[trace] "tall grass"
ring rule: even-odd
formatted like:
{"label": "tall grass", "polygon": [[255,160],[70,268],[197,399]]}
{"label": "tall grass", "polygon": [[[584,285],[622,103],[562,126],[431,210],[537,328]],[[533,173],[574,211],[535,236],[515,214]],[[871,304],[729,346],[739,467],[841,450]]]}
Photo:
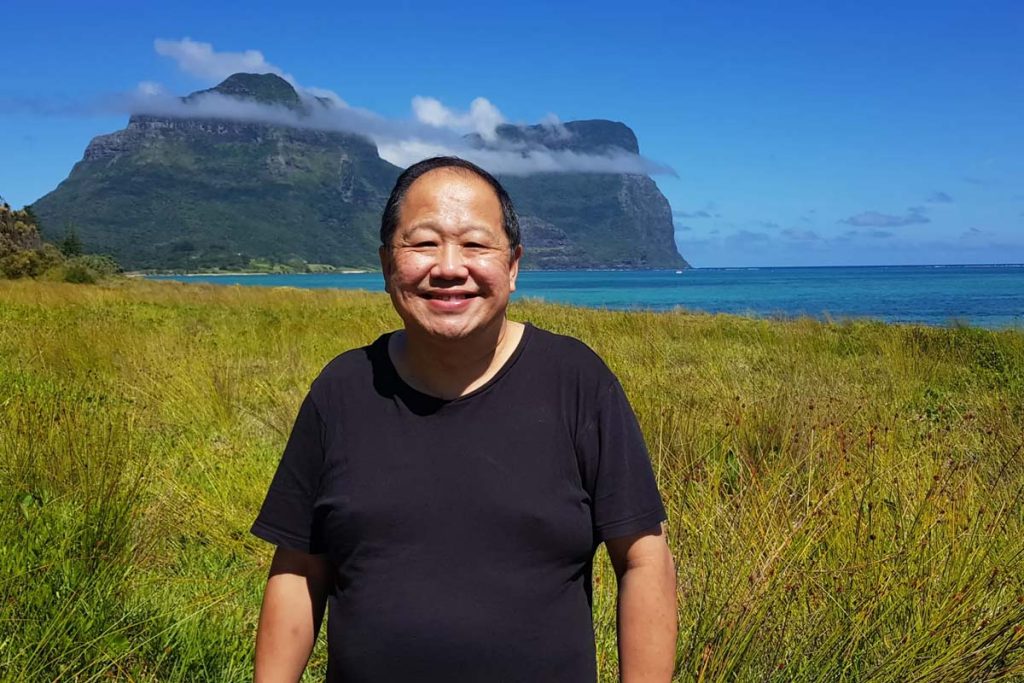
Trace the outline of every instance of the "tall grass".
{"label": "tall grass", "polygon": [[[680,625],[677,677],[680,681],[923,681],[1020,680],[1024,673],[1024,334],[851,322],[767,321],[725,316],[607,312],[527,302],[515,305],[511,317],[582,338],[598,351],[621,378],[642,423],[670,518],[669,539],[678,564]],[[243,680],[251,675],[251,651],[260,595],[271,549],[247,534],[307,385],[328,359],[399,324],[383,295],[131,282],[81,287],[52,283],[2,282],[0,290],[0,672],[2,680]],[[602,680],[615,680],[614,577],[602,553],[595,574],[595,620]],[[307,678],[323,677],[324,651],[320,647]]]}

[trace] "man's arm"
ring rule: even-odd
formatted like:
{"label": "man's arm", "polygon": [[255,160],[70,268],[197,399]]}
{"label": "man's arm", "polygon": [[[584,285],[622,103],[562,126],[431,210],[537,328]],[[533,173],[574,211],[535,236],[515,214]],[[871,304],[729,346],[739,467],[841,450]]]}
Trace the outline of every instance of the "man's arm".
{"label": "man's arm", "polygon": [[666,683],[671,680],[674,667],[677,626],[675,569],[663,531],[659,527],[625,537],[607,540],[606,546],[618,580],[618,644],[620,667],[620,680],[624,683]]}
{"label": "man's arm", "polygon": [[324,612],[330,579],[330,568],[326,557],[278,547],[273,558],[261,609],[256,641],[254,673],[254,683],[296,682],[300,679],[313,648]]}

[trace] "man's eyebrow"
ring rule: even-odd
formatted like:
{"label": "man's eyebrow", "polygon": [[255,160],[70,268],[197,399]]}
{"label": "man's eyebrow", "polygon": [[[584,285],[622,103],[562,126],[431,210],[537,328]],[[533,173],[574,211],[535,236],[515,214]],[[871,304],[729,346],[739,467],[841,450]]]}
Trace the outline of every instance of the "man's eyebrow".
{"label": "man's eyebrow", "polygon": [[399,234],[404,235],[408,234],[417,230],[427,230],[438,231],[438,227],[434,221],[428,219],[421,222],[410,224],[399,229]]}
{"label": "man's eyebrow", "polygon": [[[427,219],[422,222],[408,225],[398,231],[398,234],[404,236],[412,233],[418,230],[426,230],[436,232],[442,232],[438,225],[431,219]],[[481,224],[471,224],[455,228],[452,232],[457,236],[464,236],[468,234],[479,233],[485,233],[488,237],[492,234],[488,226]]]}

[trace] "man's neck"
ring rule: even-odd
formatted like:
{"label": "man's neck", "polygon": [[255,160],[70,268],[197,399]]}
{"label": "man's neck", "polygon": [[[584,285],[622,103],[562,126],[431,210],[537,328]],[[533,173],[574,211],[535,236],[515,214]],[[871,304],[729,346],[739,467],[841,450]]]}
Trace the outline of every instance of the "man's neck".
{"label": "man's neck", "polygon": [[449,340],[438,340],[426,335],[416,335],[404,330],[392,336],[388,350],[394,366],[404,381],[423,393],[446,399],[454,399],[476,390],[492,379],[511,356],[523,334],[523,324],[502,319],[493,329],[481,330],[479,334],[465,339]]}

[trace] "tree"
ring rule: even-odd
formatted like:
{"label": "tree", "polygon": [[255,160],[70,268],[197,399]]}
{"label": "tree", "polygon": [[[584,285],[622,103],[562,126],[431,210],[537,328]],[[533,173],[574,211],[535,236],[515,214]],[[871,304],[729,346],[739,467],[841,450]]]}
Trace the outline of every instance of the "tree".
{"label": "tree", "polygon": [[65,236],[59,245],[61,252],[68,257],[74,257],[79,256],[83,253],[82,244],[73,225],[69,223],[66,226]]}
{"label": "tree", "polygon": [[28,219],[28,221],[35,225],[38,232],[42,233],[42,226],[38,218],[35,214],[31,204],[26,204],[22,209],[22,211]]}

